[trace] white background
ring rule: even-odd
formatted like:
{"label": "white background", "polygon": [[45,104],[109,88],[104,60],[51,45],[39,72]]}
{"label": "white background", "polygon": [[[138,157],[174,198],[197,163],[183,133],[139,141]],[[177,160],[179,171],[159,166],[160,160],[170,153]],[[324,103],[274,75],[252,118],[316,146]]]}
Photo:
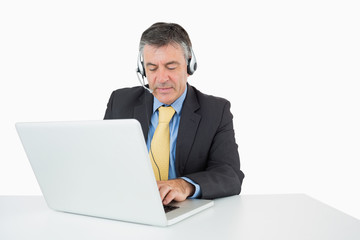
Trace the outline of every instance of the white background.
{"label": "white background", "polygon": [[239,1],[81,1],[0,1],[0,195],[27,194],[41,194],[14,127],[14,123],[20,121],[87,120],[102,119],[112,90],[123,87],[138,85],[134,70],[136,66],[139,40],[142,32],[153,23],[159,21],[176,22],[182,25],[189,33],[198,62],[198,71],[189,79],[189,83],[206,93],[227,98],[231,101],[237,141],[239,145],[242,168],[246,175],[243,185],[243,194],[291,193],[305,193],[360,219],[359,167],[360,153],[360,113],[359,109],[360,97],[360,9],[358,1],[338,0],[267,1],[263,0]]}

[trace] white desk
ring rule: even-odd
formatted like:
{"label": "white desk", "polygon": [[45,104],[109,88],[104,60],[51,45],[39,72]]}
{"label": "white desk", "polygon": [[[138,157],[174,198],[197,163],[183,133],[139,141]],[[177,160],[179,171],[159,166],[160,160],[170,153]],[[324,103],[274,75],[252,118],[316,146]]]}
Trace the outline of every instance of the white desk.
{"label": "white desk", "polygon": [[162,228],[77,215],[53,211],[49,209],[41,196],[0,196],[0,240],[17,239],[67,239],[104,239],[108,240],[113,239],[166,239],[170,240],[185,239],[219,239],[223,240],[234,239],[259,239],[290,240],[303,239],[319,240],[328,239],[360,240],[360,220],[356,219],[307,196],[302,194],[290,194],[286,195],[243,195],[215,200],[215,206],[170,227]]}

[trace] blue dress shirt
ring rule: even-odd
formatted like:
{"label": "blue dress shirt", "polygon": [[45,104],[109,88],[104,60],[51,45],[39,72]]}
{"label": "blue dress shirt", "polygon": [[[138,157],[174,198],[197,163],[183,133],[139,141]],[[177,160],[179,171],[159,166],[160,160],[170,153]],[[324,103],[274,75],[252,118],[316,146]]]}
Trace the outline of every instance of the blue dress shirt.
{"label": "blue dress shirt", "polygon": [[[158,108],[161,106],[172,106],[176,112],[170,121],[169,125],[170,131],[170,151],[169,174],[169,179],[173,179],[177,178],[176,174],[175,165],[176,143],[181,114],[183,103],[185,99],[187,91],[187,85],[184,93],[174,102],[170,105],[164,104],[159,101],[156,97],[154,97],[153,110],[148,135],[147,144],[147,148],[149,152],[151,142],[156,128],[158,124],[159,115]],[[193,195],[188,198],[196,198],[200,196],[201,192],[200,186],[191,180],[191,179],[184,177],[181,178],[185,180],[195,186],[195,191]]]}

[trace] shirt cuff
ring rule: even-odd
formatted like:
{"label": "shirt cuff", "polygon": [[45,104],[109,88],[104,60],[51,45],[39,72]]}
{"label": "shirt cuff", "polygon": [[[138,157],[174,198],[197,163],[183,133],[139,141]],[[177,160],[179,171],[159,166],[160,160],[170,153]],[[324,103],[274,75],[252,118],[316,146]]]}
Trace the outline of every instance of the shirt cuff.
{"label": "shirt cuff", "polygon": [[201,194],[201,191],[200,186],[190,179],[186,177],[180,177],[183,179],[194,186],[195,188],[194,194],[193,195],[188,197],[190,199],[192,199],[199,198]]}

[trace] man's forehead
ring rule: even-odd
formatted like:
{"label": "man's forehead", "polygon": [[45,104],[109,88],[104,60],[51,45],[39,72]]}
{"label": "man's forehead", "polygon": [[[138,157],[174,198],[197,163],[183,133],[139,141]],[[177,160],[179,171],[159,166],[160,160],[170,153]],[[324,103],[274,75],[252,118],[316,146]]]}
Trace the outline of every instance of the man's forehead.
{"label": "man's forehead", "polygon": [[149,45],[145,45],[144,48],[143,56],[145,61],[147,62],[151,62],[154,60],[163,60],[167,62],[165,63],[173,62],[177,62],[182,61],[178,58],[184,58],[185,61],[185,56],[182,47],[179,45],[168,44],[168,45],[161,46]]}

